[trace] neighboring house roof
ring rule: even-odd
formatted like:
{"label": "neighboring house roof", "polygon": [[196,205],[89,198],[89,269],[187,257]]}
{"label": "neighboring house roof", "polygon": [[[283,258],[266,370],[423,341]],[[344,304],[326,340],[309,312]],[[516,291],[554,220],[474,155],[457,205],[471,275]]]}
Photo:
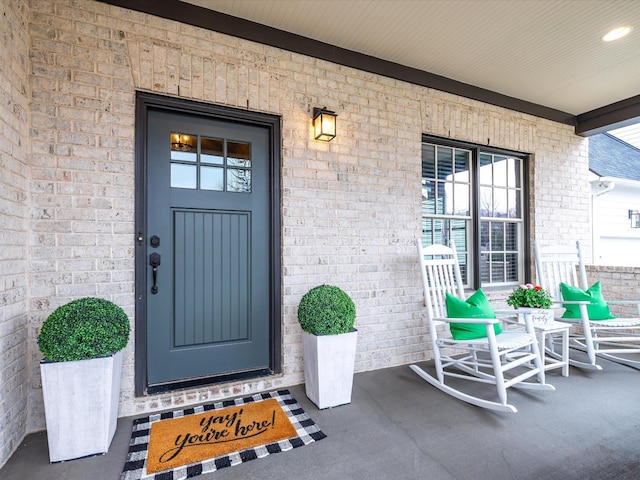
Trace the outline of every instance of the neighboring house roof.
{"label": "neighboring house roof", "polygon": [[600,177],[612,177],[629,180],[640,181],[640,149],[633,146],[607,133],[603,133],[589,137],[589,170]]}

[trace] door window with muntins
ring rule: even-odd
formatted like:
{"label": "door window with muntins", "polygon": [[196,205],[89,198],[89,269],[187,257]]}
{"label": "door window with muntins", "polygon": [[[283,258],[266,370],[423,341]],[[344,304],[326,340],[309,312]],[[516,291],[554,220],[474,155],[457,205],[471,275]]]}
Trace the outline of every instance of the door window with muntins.
{"label": "door window with muntins", "polygon": [[251,143],[219,138],[212,138],[175,132],[171,132],[171,188],[177,188],[242,193],[251,193]]}

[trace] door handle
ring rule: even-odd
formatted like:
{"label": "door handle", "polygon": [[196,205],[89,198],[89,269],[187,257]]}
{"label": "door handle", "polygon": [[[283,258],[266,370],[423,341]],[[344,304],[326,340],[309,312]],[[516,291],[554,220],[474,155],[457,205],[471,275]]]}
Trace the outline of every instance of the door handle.
{"label": "door handle", "polygon": [[150,253],[149,262],[152,267],[152,274],[153,284],[151,289],[151,293],[155,295],[158,291],[157,282],[157,269],[161,262],[161,254],[155,252],[151,254]]}

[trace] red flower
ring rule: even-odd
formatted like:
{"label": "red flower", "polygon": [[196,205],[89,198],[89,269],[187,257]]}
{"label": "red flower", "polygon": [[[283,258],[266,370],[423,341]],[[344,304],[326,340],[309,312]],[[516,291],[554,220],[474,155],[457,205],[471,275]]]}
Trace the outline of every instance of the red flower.
{"label": "red flower", "polygon": [[541,286],[535,286],[534,289],[535,291],[539,291],[543,289],[542,288]]}

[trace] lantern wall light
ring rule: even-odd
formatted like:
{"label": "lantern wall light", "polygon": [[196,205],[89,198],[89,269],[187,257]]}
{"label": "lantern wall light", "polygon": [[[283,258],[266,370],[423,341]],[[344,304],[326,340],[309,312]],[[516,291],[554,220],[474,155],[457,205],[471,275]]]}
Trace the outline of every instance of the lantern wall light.
{"label": "lantern wall light", "polygon": [[322,141],[331,141],[336,135],[337,114],[335,112],[328,110],[325,107],[321,108],[314,107],[313,112],[313,119],[314,139]]}

